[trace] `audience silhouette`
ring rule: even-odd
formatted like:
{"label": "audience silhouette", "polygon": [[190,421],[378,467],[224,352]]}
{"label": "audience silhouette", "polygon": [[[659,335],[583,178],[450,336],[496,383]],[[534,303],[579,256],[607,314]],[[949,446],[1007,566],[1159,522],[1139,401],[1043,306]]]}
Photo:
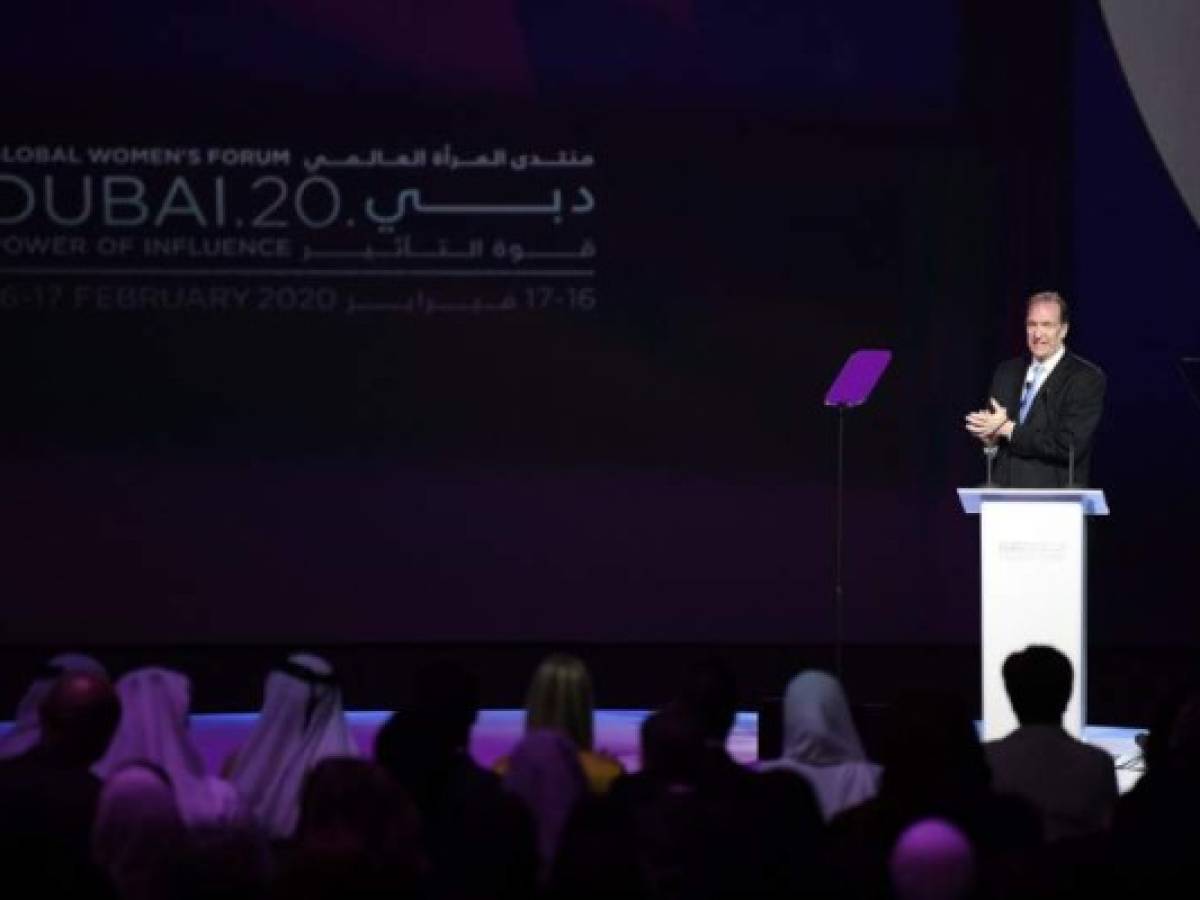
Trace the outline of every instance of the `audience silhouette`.
{"label": "audience silhouette", "polygon": [[1073,672],[1069,659],[1053,647],[1031,646],[1008,657],[1002,668],[1004,683],[1020,726],[1004,738],[989,743],[984,747],[997,791],[1014,794],[1029,802],[1038,811],[1046,839],[1051,841],[1099,832],[1107,827],[1118,791],[1113,759],[1109,754],[1070,736],[1061,725],[1072,692]]}
{"label": "audience silhouette", "polygon": [[1067,735],[1060,724],[1074,678],[1068,661],[1054,648],[1034,646],[1010,656],[1002,671],[1020,727],[1001,740],[982,745],[961,697],[937,690],[903,693],[890,705],[876,760],[867,759],[842,686],[827,673],[806,669],[791,679],[785,695],[783,753],[755,768],[738,764],[727,745],[739,704],[735,673],[714,656],[686,668],[675,699],[644,719],[638,767],[631,773],[595,750],[592,678],[578,658],[558,653],[544,659],[528,690],[525,733],[495,773],[472,757],[472,734],[481,704],[479,679],[450,659],[418,668],[408,698],[375,735],[374,762],[359,758],[331,664],[311,654],[295,654],[266,678],[263,706],[248,740],[226,763],[232,784],[210,775],[188,729],[191,682],[181,673],[155,668],[132,670],[112,685],[94,659],[64,654],[31,686],[19,709],[19,753],[0,761],[0,860],[13,882],[26,877],[43,895],[120,900],[321,900],[336,898],[418,897],[424,900],[558,900],[611,897],[680,900],[746,897],[873,897],[914,899],[1094,896],[1110,889],[1166,897],[1200,873],[1194,849],[1200,836],[1200,689],[1183,685],[1166,698],[1146,735],[1146,775],[1118,800],[1112,757]]}

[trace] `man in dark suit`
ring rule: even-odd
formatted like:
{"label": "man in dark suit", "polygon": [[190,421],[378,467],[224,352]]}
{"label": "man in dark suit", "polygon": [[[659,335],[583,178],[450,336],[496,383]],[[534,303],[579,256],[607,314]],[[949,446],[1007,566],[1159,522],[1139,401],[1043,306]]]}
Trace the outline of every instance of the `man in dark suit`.
{"label": "man in dark suit", "polygon": [[1001,793],[1015,794],[1031,804],[1041,816],[1045,839],[1051,841],[1097,833],[1107,828],[1118,794],[1114,760],[1106,751],[1079,741],[1064,730],[1061,722],[1072,692],[1074,674],[1070,659],[1053,647],[1033,645],[1009,656],[1003,664],[1003,678],[1019,727],[1004,738],[985,744],[985,751],[992,774],[992,788]]}
{"label": "man in dark suit", "polygon": [[967,431],[996,453],[992,477],[1000,487],[1039,488],[1083,487],[1088,484],[1093,438],[1102,414],[1106,382],[1103,372],[1092,363],[1068,351],[1063,343],[1069,328],[1069,312],[1065,300],[1056,292],[1041,292],[1029,298],[1025,327],[1030,356],[1007,360],[998,367],[992,379],[990,409],[975,411],[966,416]]}

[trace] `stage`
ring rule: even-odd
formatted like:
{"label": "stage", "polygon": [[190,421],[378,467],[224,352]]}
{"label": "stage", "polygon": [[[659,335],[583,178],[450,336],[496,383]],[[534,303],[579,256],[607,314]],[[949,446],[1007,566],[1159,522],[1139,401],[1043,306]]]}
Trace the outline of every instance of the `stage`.
{"label": "stage", "polygon": [[[191,732],[211,772],[218,772],[226,759],[245,741],[254,724],[256,712],[196,714],[190,717]],[[612,754],[632,773],[640,768],[638,734],[641,723],[648,713],[644,710],[598,710],[595,716],[596,748]],[[524,716],[523,710],[499,709],[481,711],[472,734],[471,753],[482,766],[489,767],[501,756],[509,753],[521,734]],[[1134,739],[1140,728],[1093,725],[1085,729],[1085,740],[1113,755],[1120,789],[1123,793],[1134,784],[1142,771],[1140,753]],[[742,764],[753,765],[759,761],[759,713],[740,712],[728,742],[729,752]],[[353,734],[363,755],[371,755],[375,734],[391,713],[387,711],[350,711],[347,716]],[[7,732],[12,723],[0,723],[0,734]]]}

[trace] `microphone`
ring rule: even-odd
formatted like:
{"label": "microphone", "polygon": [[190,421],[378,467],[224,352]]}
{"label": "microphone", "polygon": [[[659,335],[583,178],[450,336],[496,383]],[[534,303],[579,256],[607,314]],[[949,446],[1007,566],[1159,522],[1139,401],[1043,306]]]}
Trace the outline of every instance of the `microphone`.
{"label": "microphone", "polygon": [[1074,470],[1074,449],[1073,442],[1068,444],[1068,474],[1067,487],[1071,488],[1075,487]]}
{"label": "microphone", "polygon": [[999,449],[997,444],[992,444],[983,446],[983,452],[986,459],[986,478],[985,487],[995,487],[993,479],[993,463]]}

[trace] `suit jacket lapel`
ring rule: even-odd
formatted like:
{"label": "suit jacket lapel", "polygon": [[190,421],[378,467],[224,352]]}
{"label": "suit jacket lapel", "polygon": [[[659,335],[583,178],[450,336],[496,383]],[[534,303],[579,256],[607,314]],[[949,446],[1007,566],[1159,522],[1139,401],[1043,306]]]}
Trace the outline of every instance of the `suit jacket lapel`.
{"label": "suit jacket lapel", "polygon": [[1037,392],[1030,410],[1030,417],[1052,397],[1056,394],[1069,375],[1070,370],[1074,365],[1070,354],[1066,353],[1043,383]]}
{"label": "suit jacket lapel", "polygon": [[1012,420],[1016,421],[1019,415],[1021,394],[1023,390],[1024,376],[1028,368],[1028,361],[1023,359],[1023,364],[1019,367],[1015,367],[1012,379],[1006,389],[1009,395],[1000,399]]}

